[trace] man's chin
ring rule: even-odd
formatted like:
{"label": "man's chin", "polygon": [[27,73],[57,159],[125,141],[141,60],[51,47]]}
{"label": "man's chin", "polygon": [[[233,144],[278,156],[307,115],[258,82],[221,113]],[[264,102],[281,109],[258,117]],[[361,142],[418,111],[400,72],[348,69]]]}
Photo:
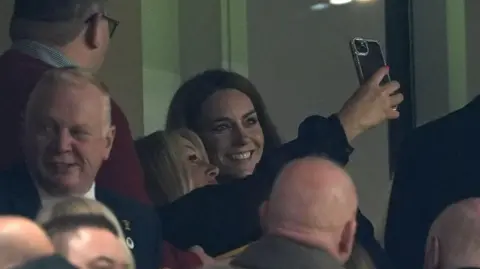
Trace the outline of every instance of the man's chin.
{"label": "man's chin", "polygon": [[52,175],[48,177],[49,184],[53,187],[58,187],[56,188],[66,190],[70,191],[73,191],[79,189],[81,185],[83,185],[81,181],[78,176],[74,175],[68,175],[62,174],[60,175]]}

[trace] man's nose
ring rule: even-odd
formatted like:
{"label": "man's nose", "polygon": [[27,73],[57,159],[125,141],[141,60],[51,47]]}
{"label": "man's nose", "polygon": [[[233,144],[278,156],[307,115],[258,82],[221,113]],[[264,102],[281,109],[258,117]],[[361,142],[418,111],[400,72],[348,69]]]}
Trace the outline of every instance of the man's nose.
{"label": "man's nose", "polygon": [[72,144],[73,138],[68,129],[63,129],[59,131],[59,132],[56,139],[57,139],[56,144],[58,153],[59,152],[67,152],[71,150],[72,148]]}

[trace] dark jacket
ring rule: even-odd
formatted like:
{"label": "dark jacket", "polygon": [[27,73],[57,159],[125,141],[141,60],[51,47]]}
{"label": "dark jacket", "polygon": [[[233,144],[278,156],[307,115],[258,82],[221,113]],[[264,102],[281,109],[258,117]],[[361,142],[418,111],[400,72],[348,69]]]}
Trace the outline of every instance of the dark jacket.
{"label": "dark jacket", "polygon": [[[161,247],[163,243],[162,237],[161,224],[157,214],[152,208],[116,194],[101,187],[97,186],[95,190],[96,199],[104,204],[112,210],[122,226],[125,237],[133,240],[134,246],[132,250],[138,269],[156,269],[160,268],[162,255],[162,251]],[[0,215],[18,215],[33,219],[35,218],[41,206],[41,202],[36,188],[25,166],[19,165],[11,169],[0,173]],[[129,225],[124,225],[124,221],[128,221]]]}
{"label": "dark jacket", "polygon": [[478,168],[480,164],[480,125],[478,121],[480,114],[480,98],[476,98],[470,104],[459,110],[416,129],[404,142],[395,175],[391,194],[385,236],[385,242],[386,250],[393,262],[398,268],[421,269],[423,265],[424,251],[427,236],[431,225],[436,217],[449,205],[457,201],[472,197],[480,197],[480,184]]}
{"label": "dark jacket", "polygon": [[299,269],[342,269],[344,268],[340,262],[323,249],[310,247],[280,236],[267,235],[263,237],[257,242],[253,243],[242,253],[231,261],[229,265],[221,266],[216,266],[206,267],[206,269],[290,269],[294,268]]}
{"label": "dark jacket", "polygon": [[26,263],[12,269],[78,269],[78,268],[69,263],[63,256],[59,255],[51,255],[53,256],[49,256],[43,257],[26,262]]}
{"label": "dark jacket", "polygon": [[[9,50],[0,56],[0,123],[2,127],[0,134],[0,170],[4,170],[24,159],[20,142],[22,131],[23,115],[28,98],[34,87],[41,77],[43,73],[53,67],[37,59],[14,50]],[[104,163],[96,179],[97,185],[142,202],[149,202],[144,186],[143,175],[139,161],[134,148],[132,136],[127,119],[117,104],[112,99],[112,122],[116,127],[116,133],[109,160]]]}
{"label": "dark jacket", "polygon": [[[312,155],[324,155],[342,165],[346,164],[353,149],[349,146],[343,129],[337,117],[333,116],[328,119],[317,116],[308,117],[300,126],[298,137],[276,149],[263,154],[267,154],[257,166],[254,173],[246,179],[220,185],[209,186],[195,190],[173,203],[158,209],[162,216],[164,236],[166,240],[180,248],[187,248],[196,245],[201,245],[209,255],[216,256],[255,241],[261,237],[261,230],[258,212],[261,203],[268,198],[273,182],[281,168],[288,162],[297,158]],[[374,237],[373,225],[358,211],[358,224],[357,239],[372,257],[378,268],[390,268],[390,264],[383,250]]]}

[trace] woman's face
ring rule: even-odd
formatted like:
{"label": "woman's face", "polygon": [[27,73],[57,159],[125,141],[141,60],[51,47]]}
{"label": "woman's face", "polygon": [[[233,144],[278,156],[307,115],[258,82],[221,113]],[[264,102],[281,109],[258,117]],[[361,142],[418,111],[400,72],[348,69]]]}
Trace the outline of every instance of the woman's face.
{"label": "woman's face", "polygon": [[205,150],[196,148],[192,142],[184,138],[180,138],[181,147],[183,151],[182,154],[182,159],[185,165],[186,170],[188,178],[193,181],[194,188],[199,188],[208,185],[217,183],[216,178],[219,172],[217,167],[209,163],[208,158],[205,153]]}
{"label": "woman's face", "polygon": [[247,95],[235,89],[224,90],[218,91],[205,100],[202,106],[202,117],[201,121],[202,127],[201,136],[206,148],[212,163],[219,167],[221,174],[232,176],[238,178],[243,178],[253,173],[254,168],[259,161],[263,153],[264,143],[264,137],[262,128],[259,123],[255,108]]}

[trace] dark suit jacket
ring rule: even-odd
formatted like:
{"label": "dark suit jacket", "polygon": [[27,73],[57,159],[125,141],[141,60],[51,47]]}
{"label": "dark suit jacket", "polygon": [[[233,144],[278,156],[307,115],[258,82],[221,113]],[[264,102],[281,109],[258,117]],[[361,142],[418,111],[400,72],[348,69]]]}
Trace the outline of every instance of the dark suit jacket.
{"label": "dark suit jacket", "polygon": [[250,269],[338,269],[342,269],[343,267],[340,262],[330,255],[324,250],[303,245],[289,239],[277,236],[273,236],[269,235],[264,237],[251,245],[242,253],[237,257],[232,260],[229,266],[217,266],[207,267],[207,269],[231,269],[235,268]]}
{"label": "dark suit jacket", "polygon": [[53,255],[51,256],[43,257],[38,259],[32,260],[20,266],[13,268],[16,269],[78,269],[78,268],[69,263],[63,256],[57,255]]}
{"label": "dark suit jacket", "polygon": [[[159,209],[162,219],[164,238],[176,246],[185,249],[194,245],[201,245],[210,256],[216,256],[245,245],[260,238],[262,230],[261,230],[258,211],[261,204],[269,196],[271,187],[278,173],[285,164],[294,159],[311,155],[324,155],[343,165],[347,163],[349,156],[353,149],[349,146],[342,127],[338,119],[334,116],[327,119],[317,116],[308,117],[300,126],[298,138],[291,141],[272,151],[264,153],[264,156],[256,168],[254,174],[243,180],[239,180],[226,184],[209,186],[195,190],[171,204]],[[359,211],[357,218],[358,223],[357,240],[366,250],[370,254],[378,269],[390,268],[390,263],[382,248],[375,239],[373,226]]]}
{"label": "dark suit jacket", "polygon": [[480,161],[480,126],[479,122],[480,114],[480,99],[477,98],[465,107],[444,117],[429,123],[415,130],[406,140],[403,146],[403,151],[399,157],[399,161],[394,179],[390,201],[385,236],[386,250],[395,265],[399,268],[419,269],[423,266],[424,249],[429,229],[435,218],[449,205],[457,201],[472,197],[480,197],[480,175],[479,171]]}
{"label": "dark suit jacket", "polygon": [[[0,134],[0,170],[4,170],[24,159],[20,142],[22,131],[23,114],[29,95],[44,72],[54,67],[39,60],[14,50],[9,50],[0,56],[0,123],[2,127]],[[142,170],[134,148],[131,132],[126,118],[118,105],[112,99],[112,122],[116,127],[116,134],[109,159],[102,166],[96,180],[98,186],[104,187],[126,196],[142,202],[149,202],[144,186]]]}
{"label": "dark suit jacket", "polygon": [[[161,251],[162,242],[161,225],[158,216],[155,211],[150,208],[132,200],[125,198],[103,188],[97,186],[95,190],[96,199],[110,208],[114,213],[122,226],[126,238],[130,237],[135,244],[132,250],[138,269],[159,269],[161,262]],[[24,165],[19,165],[7,171],[0,173],[0,215],[20,215],[31,219],[35,218],[41,206],[41,202],[35,186]],[[128,228],[122,221],[125,220],[129,222]]]}

